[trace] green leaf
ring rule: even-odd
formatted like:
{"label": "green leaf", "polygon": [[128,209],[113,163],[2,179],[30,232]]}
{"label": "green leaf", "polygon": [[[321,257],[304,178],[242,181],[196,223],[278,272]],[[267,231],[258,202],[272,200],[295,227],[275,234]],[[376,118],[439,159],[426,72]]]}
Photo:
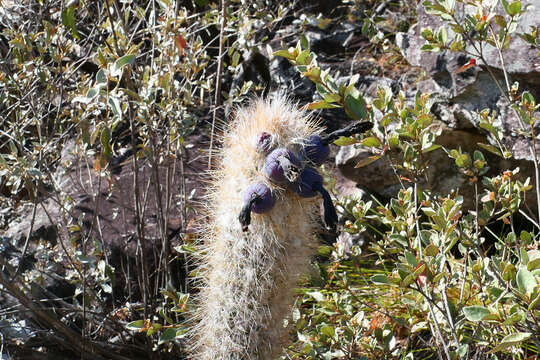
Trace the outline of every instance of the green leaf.
{"label": "green leaf", "polygon": [[118,116],[121,120],[122,118],[122,110],[119,99],[117,97],[111,96],[110,95],[108,103],[114,115]]}
{"label": "green leaf", "polygon": [[486,130],[492,135],[496,137],[497,135],[497,130],[493,125],[486,121],[481,121],[479,125],[480,125],[481,128]]}
{"label": "green leaf", "polygon": [[418,264],[418,263],[417,259],[415,255],[408,251],[405,252],[405,257],[408,264],[415,268]]}
{"label": "green leaf", "polygon": [[115,62],[115,65],[117,69],[121,69],[123,67],[127,65],[131,65],[134,63],[136,56],[133,54],[129,54],[121,57]]}
{"label": "green leaf", "polygon": [[178,253],[183,254],[194,254],[197,252],[197,248],[194,246],[190,244],[184,244],[177,246],[174,248]]}
{"label": "green leaf", "polygon": [[437,46],[429,45],[431,44],[425,44],[427,45],[423,45],[420,49],[421,51],[425,51],[438,52],[442,49],[441,48]]}
{"label": "green leaf", "polygon": [[274,56],[278,56],[283,57],[290,60],[295,60],[295,56],[292,54],[287,50],[278,50],[273,53]]}
{"label": "green leaf", "polygon": [[502,0],[503,7],[507,14],[510,14],[509,5],[507,1],[506,0]]}
{"label": "green leaf", "polygon": [[311,63],[312,59],[312,57],[309,50],[305,50],[301,52],[296,58],[297,65],[308,65]]}
{"label": "green leaf", "polygon": [[176,338],[177,328],[171,327],[173,328],[167,328],[161,335],[158,341],[158,345],[168,342],[175,339]]}
{"label": "green leaf", "polygon": [[508,335],[502,339],[501,343],[491,350],[490,353],[492,353],[503,350],[514,345],[516,345],[530,338],[532,334],[527,332],[518,332],[520,333],[516,333]]}
{"label": "green leaf", "polygon": [[400,284],[401,287],[408,287],[415,279],[414,274],[410,274],[406,276]]}
{"label": "green leaf", "polygon": [[31,176],[36,178],[40,178],[42,175],[41,171],[39,169],[35,168],[31,168],[27,169],[27,174]]}
{"label": "green leaf", "polygon": [[70,5],[64,9],[61,15],[62,23],[63,25],[71,31],[75,39],[80,39],[76,27],[75,10],[73,5]]}
{"label": "green leaf", "polygon": [[483,319],[486,316],[490,314],[490,311],[486,308],[482,306],[478,306],[474,305],[476,306],[470,306],[463,308],[463,312],[467,320],[472,321],[479,321]]}
{"label": "green leaf", "polygon": [[444,45],[447,41],[447,34],[446,29],[445,27],[441,27],[439,30],[438,34],[438,38],[440,42],[440,43]]}
{"label": "green leaf", "polygon": [[378,138],[374,137],[366,137],[368,138],[364,138],[361,142],[362,145],[369,147],[375,147],[379,148],[381,145],[381,144]]}
{"label": "green leaf", "polygon": [[382,155],[372,155],[374,156],[370,156],[359,161],[355,166],[355,168],[360,168],[368,165],[376,161],[382,157]]}
{"label": "green leaf", "polygon": [[[322,95],[324,100],[329,103],[338,102],[341,100],[341,95],[332,93],[329,93]],[[340,105],[339,107],[341,107]]]}
{"label": "green leaf", "polygon": [[320,329],[320,333],[329,337],[334,337],[335,335],[335,330],[333,326],[329,325],[323,325]]}
{"label": "green leaf", "polygon": [[517,15],[521,13],[521,1],[515,1],[508,6],[508,13],[510,16],[514,16]]}
{"label": "green leaf", "polygon": [[307,292],[306,294],[310,296],[316,300],[317,302],[321,302],[325,300],[326,299],[324,295],[320,292],[316,291],[314,292]]}
{"label": "green leaf", "polygon": [[139,330],[143,328],[144,326],[144,320],[137,320],[132,322],[131,322],[126,325],[126,328],[129,330]]}
{"label": "green leaf", "polygon": [[501,325],[508,326],[513,325],[520,322],[524,319],[524,315],[523,312],[517,312],[515,313],[510,315]]}
{"label": "green leaf", "polygon": [[434,144],[424,149],[422,149],[423,154],[424,153],[427,153],[438,149],[442,147],[442,145]]}
{"label": "green leaf", "polygon": [[101,143],[103,147],[105,153],[109,153],[111,152],[110,143],[111,137],[111,133],[109,128],[105,126],[102,130],[101,137],[100,136]]}
{"label": "green leaf", "polygon": [[535,271],[533,270],[540,268],[540,256],[538,255],[539,251],[537,250],[532,250],[528,252],[530,261],[527,264],[527,270],[531,271]]}
{"label": "green leaf", "polygon": [[492,153],[501,157],[503,157],[503,155],[500,151],[499,149],[492,145],[480,143],[478,143],[476,144],[485,150],[486,150]]}
{"label": "green leaf", "polygon": [[355,144],[359,142],[359,140],[354,137],[343,137],[343,136],[334,141],[334,144],[338,146],[345,146]]}
{"label": "green leaf", "polygon": [[349,85],[347,86],[354,86],[358,81],[360,77],[360,75],[358,74],[356,74],[352,76],[349,81]]}
{"label": "green leaf", "polygon": [[371,277],[371,281],[375,283],[384,284],[389,283],[388,278],[386,275],[382,274],[376,274]]}
{"label": "green leaf", "polygon": [[530,233],[526,231],[522,231],[520,234],[520,240],[525,244],[529,244],[531,242],[532,238],[532,237]]}
{"label": "green leaf", "polygon": [[322,101],[318,101],[310,103],[306,105],[306,108],[310,110],[317,109],[323,109],[336,108],[340,108],[341,106],[337,104],[331,104],[324,100],[320,100]]}
{"label": "green leaf", "polygon": [[240,58],[240,53],[237,51],[235,51],[232,56],[232,60],[231,63],[232,67],[234,67],[238,66]]}
{"label": "green leaf", "polygon": [[300,38],[301,46],[302,49],[305,50],[310,50],[310,47],[309,42],[305,34],[302,34]]}
{"label": "green leaf", "polygon": [[99,89],[97,88],[90,88],[87,92],[85,96],[86,96],[87,100],[93,99],[95,97],[99,94]]}
{"label": "green leaf", "polygon": [[532,104],[532,106],[536,106],[536,102],[534,96],[528,91],[524,91],[522,94],[521,102],[524,103]]}
{"label": "green leaf", "polygon": [[516,282],[520,291],[530,296],[534,290],[536,286],[536,280],[532,273],[525,267],[521,267],[518,271],[516,275]]}
{"label": "green leaf", "polygon": [[439,250],[437,246],[433,244],[429,244],[425,249],[424,251],[427,256],[436,256],[439,252]]}
{"label": "green leaf", "polygon": [[[109,74],[114,77],[121,76],[122,74],[122,69],[124,66],[133,64],[136,58],[134,54],[129,54],[121,57],[114,62],[110,68]],[[170,76],[167,72],[164,77],[165,78],[169,78]]]}
{"label": "green leaf", "polygon": [[467,354],[469,349],[469,345],[467,344],[463,344],[459,346],[458,347],[456,351],[457,355],[461,358],[459,359],[465,358]]}
{"label": "green leaf", "polygon": [[512,280],[514,277],[516,273],[516,270],[514,265],[510,263],[503,267],[503,269],[502,276],[503,280],[508,281]]}
{"label": "green leaf", "polygon": [[186,328],[179,328],[176,332],[176,338],[184,338],[188,333],[188,329]]}
{"label": "green leaf", "polygon": [[535,298],[531,300],[531,302],[528,307],[528,310],[531,311],[534,309],[536,309],[540,303],[540,291]]}
{"label": "green leaf", "polygon": [[107,78],[103,69],[101,69],[97,72],[96,77],[96,84],[104,84],[107,82]]}
{"label": "green leaf", "polygon": [[345,109],[348,116],[356,120],[365,119],[369,116],[368,115],[365,101],[359,93],[356,97],[352,95],[354,94],[349,94],[345,99]]}
{"label": "green leaf", "polygon": [[483,155],[480,151],[476,150],[475,150],[473,154],[473,157],[475,161],[480,160],[480,161],[484,161],[485,163],[485,159]]}

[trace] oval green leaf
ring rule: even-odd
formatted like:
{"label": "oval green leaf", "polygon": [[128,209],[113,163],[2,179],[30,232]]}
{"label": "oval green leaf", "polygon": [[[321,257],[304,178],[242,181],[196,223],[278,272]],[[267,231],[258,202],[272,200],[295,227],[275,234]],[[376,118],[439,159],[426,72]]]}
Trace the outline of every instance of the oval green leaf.
{"label": "oval green leaf", "polygon": [[144,326],[144,320],[137,320],[132,322],[131,322],[126,325],[126,328],[129,330],[139,330],[143,328]]}
{"label": "oval green leaf", "polygon": [[375,283],[384,284],[388,283],[388,278],[386,275],[382,274],[376,274],[371,277],[371,281]]}
{"label": "oval green leaf", "polygon": [[369,147],[375,147],[379,148],[381,145],[381,144],[378,138],[374,137],[366,137],[368,138],[364,138],[361,142],[362,145]]}
{"label": "oval green leaf", "polygon": [[510,334],[503,338],[503,339],[499,345],[498,345],[489,352],[492,353],[503,350],[514,345],[516,345],[530,338],[532,334],[527,332],[520,332],[518,333]]}
{"label": "oval green leaf", "polygon": [[158,345],[160,345],[166,342],[168,342],[175,339],[177,330],[176,328],[168,328],[162,333],[158,341]]}
{"label": "oval green leaf", "polygon": [[343,136],[334,141],[334,144],[338,146],[346,146],[358,143],[360,141],[354,137],[345,137]]}
{"label": "oval green leaf", "polygon": [[374,156],[370,156],[359,161],[355,166],[355,168],[360,168],[368,165],[376,161],[382,157],[382,155],[372,155]]}
{"label": "oval green leaf", "polygon": [[526,295],[530,296],[534,290],[536,286],[536,280],[532,273],[524,267],[521,267],[518,271],[516,277],[516,282],[520,291]]}
{"label": "oval green leaf", "polygon": [[129,54],[121,57],[115,62],[115,65],[116,69],[120,69],[124,66],[130,64],[128,65],[132,65],[134,63],[136,56],[133,54]]}
{"label": "oval green leaf", "polygon": [[486,316],[490,314],[490,311],[486,308],[482,306],[478,306],[474,305],[476,306],[470,306],[463,308],[463,312],[467,320],[472,321],[480,321]]}

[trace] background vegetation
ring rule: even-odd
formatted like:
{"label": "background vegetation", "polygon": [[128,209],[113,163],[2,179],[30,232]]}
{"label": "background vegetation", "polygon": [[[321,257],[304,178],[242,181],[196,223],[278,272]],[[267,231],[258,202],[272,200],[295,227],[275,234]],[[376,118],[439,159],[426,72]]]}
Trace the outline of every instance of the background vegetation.
{"label": "background vegetation", "polygon": [[[512,155],[490,109],[477,112],[480,125],[496,145],[482,144],[471,153],[437,144],[441,131],[433,114],[430,94],[418,93],[413,100],[381,83],[374,99],[366,99],[357,82],[367,75],[399,76],[408,66],[395,45],[395,32],[407,30],[416,20],[415,1],[342,1],[334,4],[260,1],[108,1],[2,1],[0,45],[0,182],[3,226],[5,230],[24,215],[32,215],[25,240],[1,237],[1,353],[10,358],[90,358],[94,359],[183,358],[192,294],[194,223],[201,220],[197,200],[202,190],[194,185],[212,165],[211,151],[219,146],[218,136],[233,107],[256,95],[277,89],[294,90],[280,82],[267,61],[282,58],[295,67],[289,74],[308,87],[315,83],[316,99],[299,97],[301,104],[325,117],[341,109],[350,119],[368,119],[377,125],[364,137],[341,138],[335,143],[340,146],[355,144],[371,149],[373,155],[356,166],[363,167],[380,160],[390,162],[402,185],[396,196],[389,199],[335,195],[343,221],[339,240],[322,243],[312,271],[298,288],[298,299],[292,311],[290,343],[284,350],[283,359],[462,358],[533,359],[540,352],[540,257],[538,237],[540,209],[525,208],[524,197],[540,195],[538,167],[531,178],[520,180],[517,167],[489,175],[489,154],[511,159]],[[476,61],[465,66],[479,66],[489,71],[484,44],[494,45],[502,58],[510,38],[518,36],[538,48],[538,28],[517,35],[514,24],[528,9],[520,2],[469,0],[466,21],[456,20],[454,0],[424,2],[426,11],[444,21],[440,29],[422,29],[426,51],[465,52]],[[467,177],[474,188],[473,208],[466,208],[459,190],[438,194],[430,184],[426,155],[434,151],[444,152],[455,161],[455,172]],[[505,70],[505,83],[492,76],[519,121],[519,130],[527,139],[532,158],[537,160],[535,127],[539,106],[531,93],[510,82]],[[341,21],[361,27],[361,41],[323,64],[305,32],[312,28],[325,29]],[[108,237],[101,206],[128,182],[129,207],[112,218],[131,231],[132,245]],[[342,81],[336,66],[348,58],[353,64],[358,57],[376,59],[377,64]],[[48,215],[54,204],[55,241],[31,234],[41,210]],[[84,210],[65,174],[71,174],[86,196]],[[332,186],[335,174],[328,166],[327,180]],[[59,281],[66,294],[53,286]]]}

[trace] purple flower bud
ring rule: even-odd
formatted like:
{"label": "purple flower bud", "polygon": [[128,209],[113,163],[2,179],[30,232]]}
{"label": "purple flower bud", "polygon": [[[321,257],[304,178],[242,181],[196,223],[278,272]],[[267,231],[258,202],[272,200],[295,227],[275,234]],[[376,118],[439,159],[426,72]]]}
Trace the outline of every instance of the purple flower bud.
{"label": "purple flower bud", "polygon": [[291,151],[285,148],[277,148],[268,155],[265,161],[264,170],[267,176],[273,181],[278,183],[293,182],[298,178],[301,170],[301,164],[296,155]]}

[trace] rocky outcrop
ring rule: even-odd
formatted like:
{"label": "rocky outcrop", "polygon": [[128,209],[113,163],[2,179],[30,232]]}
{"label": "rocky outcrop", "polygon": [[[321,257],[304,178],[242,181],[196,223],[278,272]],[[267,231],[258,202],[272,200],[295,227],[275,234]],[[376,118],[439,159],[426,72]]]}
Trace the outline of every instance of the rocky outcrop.
{"label": "rocky outcrop", "polygon": [[[534,178],[534,168],[528,140],[520,134],[521,124],[493,79],[493,75],[502,87],[506,88],[502,65],[496,49],[491,46],[485,47],[485,57],[488,61],[489,68],[480,65],[461,72],[456,71],[472,58],[462,53],[443,52],[439,53],[424,52],[419,49],[427,42],[420,36],[421,29],[428,27],[435,31],[443,24],[438,17],[426,13],[422,5],[417,7],[418,21],[407,33],[397,33],[396,42],[403,56],[410,64],[423,70],[427,76],[416,82],[407,81],[400,83],[400,88],[405,91],[408,99],[417,91],[430,93],[434,103],[432,110],[444,130],[436,142],[450,149],[460,147],[465,151],[471,153],[475,150],[481,150],[487,158],[490,169],[488,174],[496,174],[511,168],[519,167],[521,179],[528,177]],[[370,192],[385,197],[393,196],[401,186],[398,178],[389,163],[384,157],[362,168],[353,167],[359,162],[372,155],[369,150],[357,145],[341,147],[336,157],[336,164],[344,176]],[[540,100],[540,73],[538,65],[537,51],[515,34],[508,48],[504,53],[505,65],[511,83],[518,81],[522,90],[529,90],[536,98]],[[430,185],[434,190],[446,193],[457,188],[464,197],[464,206],[471,208],[474,198],[474,190],[466,177],[458,173],[453,159],[449,158],[445,152],[439,150],[428,154],[427,159],[429,165],[428,174]],[[502,127],[505,144],[513,153],[514,159],[510,161],[490,154],[478,147],[477,143],[487,143],[491,141],[486,131],[480,128],[477,112],[487,108],[497,112],[496,125]],[[529,7],[526,15],[521,17],[518,22],[517,33],[530,30],[529,26],[540,18],[540,0],[533,0],[534,6]],[[463,6],[459,3],[455,13],[458,19],[464,16]],[[528,196],[527,201],[530,208],[536,208],[535,196]],[[501,7],[498,12],[505,13]],[[418,70],[412,70],[418,75]]]}
{"label": "rocky outcrop", "polygon": [[[479,128],[477,119],[474,112],[486,109],[495,110],[498,115],[497,121],[503,129],[506,144],[513,152],[516,159],[532,160],[527,141],[519,132],[521,125],[514,112],[509,107],[509,103],[501,92],[500,87],[506,91],[506,82],[503,71],[505,68],[509,79],[509,83],[519,82],[521,90],[527,90],[540,100],[540,75],[538,51],[519,37],[517,33],[530,31],[530,26],[537,25],[537,20],[540,16],[540,0],[529,1],[526,13],[518,19],[516,30],[512,37],[508,48],[503,51],[504,68],[497,49],[491,45],[483,44],[483,57],[487,62],[488,67],[484,66],[481,59],[475,58],[478,65],[463,72],[456,72],[459,68],[467,63],[472,57],[463,53],[455,53],[447,51],[436,53],[421,51],[421,48],[426,42],[420,34],[423,28],[430,28],[435,31],[444,25],[439,17],[427,14],[423,6],[419,5],[417,9],[418,21],[407,33],[397,33],[396,42],[405,58],[411,65],[421,67],[430,77],[416,85],[419,91],[434,93],[438,98],[439,111],[444,115],[440,118],[451,127],[461,129],[473,126]],[[455,15],[458,19],[464,18],[466,9],[463,4],[457,4]],[[506,14],[500,4],[495,11],[500,14]],[[474,49],[470,44],[466,50],[475,53]],[[493,77],[500,83],[498,87]]]}

